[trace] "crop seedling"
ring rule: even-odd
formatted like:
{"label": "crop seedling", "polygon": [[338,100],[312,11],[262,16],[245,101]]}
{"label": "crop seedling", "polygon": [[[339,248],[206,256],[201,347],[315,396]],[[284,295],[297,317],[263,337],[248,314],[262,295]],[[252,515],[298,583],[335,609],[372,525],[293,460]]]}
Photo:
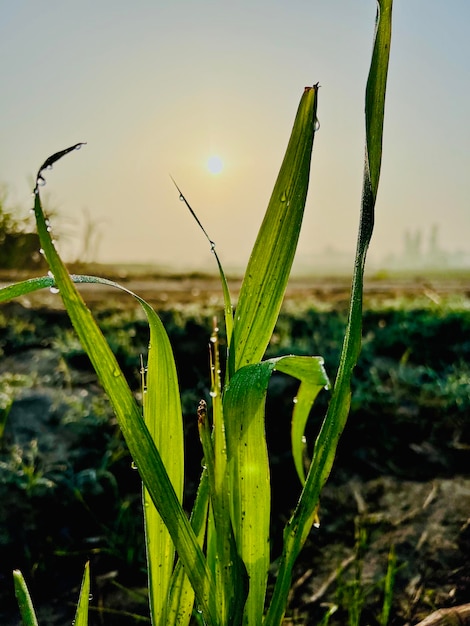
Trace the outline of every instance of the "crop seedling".
{"label": "crop seedling", "polygon": [[[181,399],[172,348],[162,322],[151,306],[137,295],[104,278],[70,274],[56,251],[41,204],[40,189],[51,166],[83,144],[76,145],[51,155],[38,170],[34,192],[34,211],[42,250],[50,269],[49,275],[20,282],[0,290],[0,302],[46,287],[59,293],[76,332],[110,400],[136,467],[142,477],[151,621],[155,625],[188,624],[194,614],[199,622],[212,626],[280,626],[286,611],[293,566],[318,516],[319,496],[333,465],[338,441],[349,413],[351,378],[361,347],[363,277],[366,254],[372,233],[381,162],[385,93],[391,35],[392,0],[379,0],[371,65],[366,88],[365,120],[366,138],[362,204],[348,320],[338,370],[331,397],[306,470],[304,432],[310,409],[319,392],[330,385],[321,358],[289,355],[263,360],[281,308],[298,240],[308,189],[311,155],[317,123],[318,84],[304,89],[285,156],[248,264],[235,310],[232,305],[228,284],[215,247],[183,194],[179,193],[210,242],[218,266],[224,297],[224,314],[227,349],[221,353],[217,326],[210,339],[211,403],[201,402],[196,412],[204,462],[194,506],[189,517],[182,508],[184,463]],[[297,504],[284,529],[282,550],[273,592],[267,597],[268,572],[270,564],[270,473],[263,412],[269,379],[275,370],[300,380],[292,417],[292,452],[301,485]],[[147,363],[143,367],[143,407],[139,406],[106,340],[75,285],[82,283],[102,283],[122,289],[136,298],[147,316],[150,338]],[[15,570],[14,581],[23,621],[28,626],[38,623],[22,573]],[[87,625],[90,579],[87,563],[77,609],[75,626]]]}

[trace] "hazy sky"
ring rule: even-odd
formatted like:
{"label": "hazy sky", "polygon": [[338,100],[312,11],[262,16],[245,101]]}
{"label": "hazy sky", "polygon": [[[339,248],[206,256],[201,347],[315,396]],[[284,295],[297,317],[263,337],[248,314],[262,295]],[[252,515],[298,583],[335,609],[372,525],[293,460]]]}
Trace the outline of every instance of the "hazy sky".
{"label": "hazy sky", "polygon": [[[330,247],[350,253],[354,252],[360,203],[364,146],[364,92],[371,54],[376,5],[373,0],[218,0],[78,0],[3,0],[0,5],[0,182],[8,187],[10,202],[28,212],[33,176],[48,155],[82,140],[88,145],[64,158],[49,172],[43,195],[59,214],[52,224],[62,238],[62,251],[70,258],[78,253],[88,213],[100,236],[97,260],[201,265],[212,261],[209,247],[178,196],[169,176],[174,176],[212,238],[225,265],[245,264],[269,199],[304,86],[320,82],[318,113],[321,127],[315,138],[309,194],[299,252],[302,258]],[[442,247],[470,252],[470,135],[468,119],[470,108],[470,1],[395,0],[385,127],[383,164],[371,258],[402,248],[405,231],[422,230],[425,240],[436,223]],[[207,170],[208,157],[218,154],[225,166],[217,176]]]}

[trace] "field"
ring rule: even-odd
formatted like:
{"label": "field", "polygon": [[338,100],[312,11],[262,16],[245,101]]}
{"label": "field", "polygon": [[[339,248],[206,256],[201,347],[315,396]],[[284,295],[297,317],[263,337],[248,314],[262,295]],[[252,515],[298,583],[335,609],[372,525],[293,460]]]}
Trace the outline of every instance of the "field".
{"label": "field", "polygon": [[[329,624],[382,624],[387,564],[395,553],[394,580],[389,624],[414,624],[437,608],[470,603],[470,421],[470,276],[372,276],[366,282],[363,350],[354,378],[352,408],[334,469],[321,500],[320,527],[312,531],[298,565],[287,624],[320,624],[331,609]],[[149,623],[145,592],[146,581],[139,480],[106,399],[64,313],[59,296],[48,291],[1,306],[0,312],[0,414],[1,418],[0,483],[2,506],[0,513],[0,622],[6,626],[19,625],[10,572],[17,567],[25,574],[38,610],[40,624],[63,626],[71,622],[85,560],[91,562],[93,597],[90,624],[119,626]],[[217,278],[202,275],[178,276],[117,273],[113,278],[149,301],[160,314],[174,349],[179,372],[186,427],[187,468],[186,499],[190,504],[198,480],[202,455],[196,427],[196,409],[200,398],[208,398],[208,342],[215,315],[222,320],[222,298]],[[336,276],[293,279],[268,354],[322,354],[330,377],[334,379],[347,313],[350,279]],[[296,390],[291,380],[279,375],[272,379],[267,408],[267,429],[273,482],[272,555],[274,577],[282,530],[300,489],[289,452],[290,415]],[[148,340],[147,323],[133,299],[110,288],[84,284],[82,293],[101,325],[137,396],[141,393],[140,354],[146,355]],[[313,409],[307,439],[312,442],[329,398],[325,390]],[[228,280],[236,301],[239,279]]]}

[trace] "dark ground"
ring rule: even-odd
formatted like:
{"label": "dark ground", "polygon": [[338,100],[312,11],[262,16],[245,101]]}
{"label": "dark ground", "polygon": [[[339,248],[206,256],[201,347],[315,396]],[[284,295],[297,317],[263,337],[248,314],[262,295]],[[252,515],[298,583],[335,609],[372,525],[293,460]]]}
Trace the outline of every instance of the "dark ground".
{"label": "dark ground", "polygon": [[[465,278],[437,279],[370,280],[366,287],[366,308],[381,310],[366,319],[364,353],[350,418],[339,448],[336,465],[321,498],[320,528],[313,530],[297,565],[287,624],[319,624],[329,609],[334,610],[329,622],[333,626],[352,623],[351,606],[362,607],[361,625],[380,625],[387,565],[392,546],[396,554],[395,581],[389,625],[415,624],[437,608],[470,603],[470,445],[468,368],[455,389],[461,406],[433,406],[435,395],[421,407],[421,391],[444,382],[430,378],[434,355],[468,345],[470,284]],[[45,292],[3,306],[1,383],[17,387],[2,439],[0,485],[2,504],[0,515],[0,623],[5,626],[21,624],[11,592],[11,570],[20,567],[29,582],[42,625],[63,626],[71,622],[85,560],[90,558],[93,578],[91,626],[145,624],[136,615],[146,616],[140,513],[139,482],[105,401],[79,346],[73,344],[58,296]],[[186,376],[188,463],[197,476],[200,453],[191,412],[205,391],[204,373],[207,330],[196,311],[222,309],[218,281],[197,276],[182,279],[156,277],[152,281],[120,278],[121,282],[154,305],[157,311],[176,310],[178,316],[196,315],[183,331],[175,329],[173,338],[179,358],[189,360],[194,371]],[[409,318],[396,322],[392,308],[408,307],[443,318],[457,309],[462,312],[446,337],[442,326],[417,337],[427,351],[417,379],[396,382],[388,359],[397,358],[406,366],[406,344],[394,356],[386,346],[372,359],[368,351],[380,338],[380,329],[397,324],[398,334],[408,332]],[[272,453],[273,501],[273,559],[278,555],[281,529],[295,501],[295,477],[285,445],[289,433],[275,416],[281,404],[291,402],[293,390],[282,381],[274,381],[268,415],[268,436]],[[313,307],[321,311],[344,310],[348,300],[348,280],[293,280],[284,309],[290,315],[296,311],[298,325],[307,318],[301,311]],[[127,311],[135,306],[130,297],[92,284],[81,289],[92,310]],[[145,337],[129,323],[117,340],[116,346],[131,334],[137,350],[126,365],[138,388],[138,351],[145,348]],[[366,390],[372,383],[378,395],[370,399]],[[281,331],[276,337],[280,349],[285,348]],[[187,480],[189,501],[195,478]],[[8,333],[13,320],[16,346]],[[295,347],[294,323],[288,332]],[[202,364],[192,356],[202,351]]]}

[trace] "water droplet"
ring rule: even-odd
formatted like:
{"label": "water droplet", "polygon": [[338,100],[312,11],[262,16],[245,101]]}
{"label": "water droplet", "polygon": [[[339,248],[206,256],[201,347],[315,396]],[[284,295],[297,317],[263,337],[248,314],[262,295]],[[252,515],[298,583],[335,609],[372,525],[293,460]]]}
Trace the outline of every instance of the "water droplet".
{"label": "water droplet", "polygon": [[316,529],[320,528],[320,523],[319,521],[315,521],[313,524],[314,528],[318,528]]}
{"label": "water droplet", "polygon": [[30,209],[29,212],[29,213],[34,214],[35,212],[35,211],[34,207]]}
{"label": "water droplet", "polygon": [[50,171],[51,170],[53,169],[53,165],[52,164],[48,164],[50,165],[47,165],[46,169]]}
{"label": "water droplet", "polygon": [[295,405],[298,401],[297,397],[294,397],[293,402]]}
{"label": "water droplet", "polygon": [[211,398],[212,397],[213,398],[217,397],[217,395],[218,395],[216,391],[212,391],[212,389],[209,394]]}
{"label": "water droplet", "polygon": [[182,196],[184,195],[180,193],[179,198],[179,200],[184,202],[185,200],[184,196]]}
{"label": "water droplet", "polygon": [[215,343],[217,342],[217,337],[214,335],[213,334],[210,338],[210,342]]}
{"label": "water droplet", "polygon": [[315,132],[319,130],[320,128],[320,123],[318,119],[319,118],[316,118],[314,124],[314,130]]}
{"label": "water droplet", "polygon": [[135,462],[132,459],[131,464],[131,469],[134,470],[138,470],[138,468]]}
{"label": "water droplet", "polygon": [[94,594],[90,593],[88,599],[90,601],[94,600],[93,599],[93,595]]}
{"label": "water droplet", "polygon": [[43,256],[45,255],[44,249],[42,248],[39,249],[39,254]]}
{"label": "water droplet", "polygon": [[60,292],[59,288],[52,286],[50,288],[50,293],[56,295],[54,294],[58,294]]}
{"label": "water droplet", "polygon": [[47,273],[48,277],[52,278],[53,279],[54,279],[54,275],[53,275],[52,271],[49,270]]}
{"label": "water droplet", "polygon": [[287,200],[287,196],[285,192],[286,191],[283,191],[280,200],[282,202],[286,202]]}
{"label": "water droplet", "polygon": [[38,176],[37,183],[38,186],[44,186],[46,185],[46,181],[42,176]]}
{"label": "water droplet", "polygon": [[80,150],[83,144],[81,143],[80,143],[75,146],[75,150]]}
{"label": "water droplet", "polygon": [[117,378],[118,377],[119,377],[121,373],[119,369],[115,369],[114,371],[113,369],[113,376]]}

